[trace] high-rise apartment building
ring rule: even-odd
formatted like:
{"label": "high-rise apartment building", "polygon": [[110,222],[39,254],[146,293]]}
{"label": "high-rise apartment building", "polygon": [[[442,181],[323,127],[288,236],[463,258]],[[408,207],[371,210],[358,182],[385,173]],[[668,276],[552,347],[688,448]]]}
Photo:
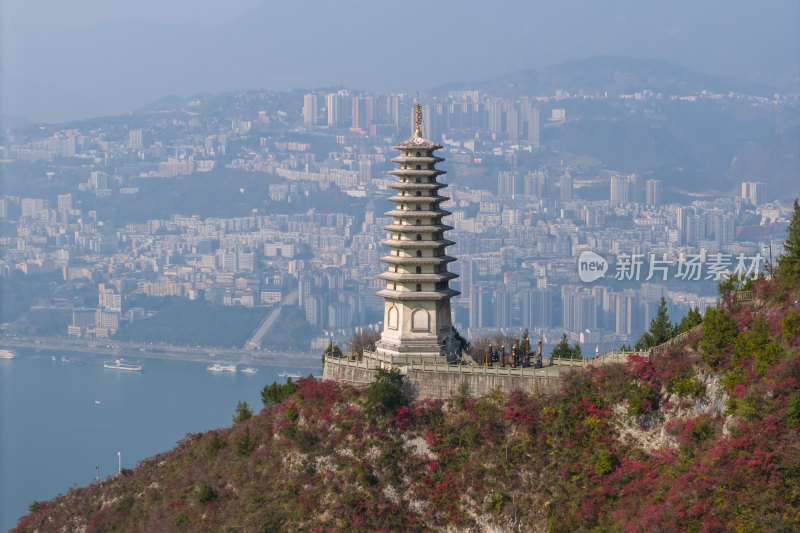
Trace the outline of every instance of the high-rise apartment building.
{"label": "high-rise apartment building", "polygon": [[375,111],[374,107],[375,103],[375,99],[370,96],[360,96],[352,98],[352,127],[360,130],[369,134],[374,121]]}
{"label": "high-rise apartment building", "polygon": [[628,203],[634,203],[642,201],[640,181],[637,175],[634,174],[630,175],[615,175],[611,177],[610,184],[610,202],[614,205],[620,205]]}
{"label": "high-rise apartment building", "polygon": [[662,195],[661,190],[662,184],[661,180],[655,179],[650,179],[646,181],[646,190],[645,201],[646,205],[654,207],[660,207],[662,204]]}
{"label": "high-rise apartment building", "polygon": [[755,206],[763,205],[766,201],[766,184],[762,182],[742,182],[741,187],[741,197],[746,200],[751,204]]}
{"label": "high-rise apartment building", "polygon": [[528,125],[528,141],[535,147],[540,146],[540,128],[539,109],[533,108],[529,110],[527,119]]}
{"label": "high-rise apartment building", "polygon": [[352,125],[352,98],[347,90],[341,90],[336,93],[331,93],[326,96],[327,118],[328,126],[336,128],[341,127],[346,127]]}
{"label": "high-rise apartment building", "polygon": [[132,150],[141,150],[143,147],[143,129],[134,129],[129,131],[129,148]]}
{"label": "high-rise apartment building", "polygon": [[303,116],[304,126],[308,129],[312,128],[318,124],[318,96],[315,94],[304,94]]}
{"label": "high-rise apartment building", "polygon": [[567,171],[561,176],[560,181],[560,199],[562,203],[572,201],[573,197],[573,179],[570,173]]}

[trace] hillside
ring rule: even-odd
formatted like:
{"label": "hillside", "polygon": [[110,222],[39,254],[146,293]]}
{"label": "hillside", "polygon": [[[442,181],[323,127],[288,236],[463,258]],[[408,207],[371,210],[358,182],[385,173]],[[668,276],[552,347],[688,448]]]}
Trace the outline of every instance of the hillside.
{"label": "hillside", "polygon": [[515,393],[472,399],[463,396],[447,401],[401,401],[391,375],[364,390],[310,379],[299,379],[295,392],[282,399],[278,387],[264,393],[268,404],[261,412],[226,429],[187,436],[175,449],[141,462],[135,469],[31,506],[29,515],[21,519],[16,532],[51,531],[425,531],[793,531],[800,525],[800,327],[797,285],[760,280],[751,285],[754,301],[740,304],[734,294],[724,294],[722,307],[707,311],[702,327],[650,360],[632,354],[627,364],[592,368],[566,376],[560,393],[549,397]]}
{"label": "hillside", "polygon": [[587,58],[567,61],[542,69],[524,69],[478,82],[449,84],[430,90],[433,95],[441,96],[452,90],[478,90],[489,94],[510,98],[529,96],[551,96],[558,90],[574,93],[601,94],[605,92],[612,96],[647,90],[669,94],[693,94],[703,90],[724,93],[733,91],[762,96],[771,95],[776,89],[764,83],[744,81],[722,76],[694,72],[674,63],[659,59],[641,59],[619,56],[595,56]]}

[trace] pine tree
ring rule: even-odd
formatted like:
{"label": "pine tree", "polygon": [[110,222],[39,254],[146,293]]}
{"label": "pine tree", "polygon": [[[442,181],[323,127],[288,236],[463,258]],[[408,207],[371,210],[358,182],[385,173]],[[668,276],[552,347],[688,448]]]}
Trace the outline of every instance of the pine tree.
{"label": "pine tree", "polygon": [[661,344],[669,340],[672,335],[672,327],[668,313],[665,298],[662,297],[659,304],[656,317],[651,322],[650,329],[649,331],[653,338],[653,342],[657,345]]}
{"label": "pine tree", "polygon": [[574,359],[582,359],[582,352],[579,343],[575,343],[572,348],[571,351],[571,357]]}
{"label": "pine tree", "polygon": [[790,284],[800,282],[800,205],[795,198],[792,218],[787,229],[788,236],[784,244],[784,253],[778,258],[776,272],[783,281]]}
{"label": "pine tree", "polygon": [[572,352],[568,342],[566,333],[563,333],[561,341],[553,348],[551,355],[552,358],[558,358],[567,359],[571,358]]}
{"label": "pine tree", "polygon": [[635,346],[637,350],[641,350],[648,349],[661,344],[669,340],[672,336],[673,330],[667,309],[665,298],[663,296],[660,301],[656,316],[651,322],[649,331],[643,334],[637,342]]}
{"label": "pine tree", "polygon": [[247,402],[239,401],[236,408],[235,413],[232,417],[234,424],[242,422],[252,417],[253,413]]}
{"label": "pine tree", "polygon": [[719,307],[710,307],[706,311],[703,321],[704,324],[701,345],[703,352],[702,357],[710,366],[714,367],[722,361],[725,348],[733,344],[738,334],[738,328],[735,321],[726,314],[725,310]]}
{"label": "pine tree", "polygon": [[678,335],[688,331],[702,323],[702,316],[699,311],[699,308],[690,308],[688,313],[675,328],[673,334]]}

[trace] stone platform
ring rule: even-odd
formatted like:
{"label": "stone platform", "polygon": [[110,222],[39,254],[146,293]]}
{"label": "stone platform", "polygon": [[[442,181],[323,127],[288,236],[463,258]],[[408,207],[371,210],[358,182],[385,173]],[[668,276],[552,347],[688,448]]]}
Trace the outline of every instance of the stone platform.
{"label": "stone platform", "polygon": [[495,366],[447,365],[444,361],[437,363],[391,361],[373,352],[365,352],[362,361],[352,361],[348,358],[326,356],[323,371],[323,379],[329,379],[357,386],[365,386],[374,381],[376,368],[397,368],[404,377],[404,387],[411,398],[449,398],[458,394],[462,384],[466,383],[470,397],[484,396],[497,388],[505,394],[518,389],[530,394],[545,394],[559,390],[561,374],[569,370],[590,365],[599,365],[626,361],[627,354],[619,353],[608,354],[599,359],[585,360],[559,360],[545,359],[545,366],[538,368],[531,367],[517,368]]}

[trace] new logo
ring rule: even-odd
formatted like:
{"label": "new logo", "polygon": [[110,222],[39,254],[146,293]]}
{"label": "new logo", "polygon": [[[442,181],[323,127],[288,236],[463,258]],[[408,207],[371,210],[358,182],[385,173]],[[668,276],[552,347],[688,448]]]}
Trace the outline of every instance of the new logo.
{"label": "new logo", "polygon": [[578,274],[581,281],[587,283],[592,282],[603,277],[608,269],[608,263],[603,257],[592,251],[583,251],[578,258]]}

